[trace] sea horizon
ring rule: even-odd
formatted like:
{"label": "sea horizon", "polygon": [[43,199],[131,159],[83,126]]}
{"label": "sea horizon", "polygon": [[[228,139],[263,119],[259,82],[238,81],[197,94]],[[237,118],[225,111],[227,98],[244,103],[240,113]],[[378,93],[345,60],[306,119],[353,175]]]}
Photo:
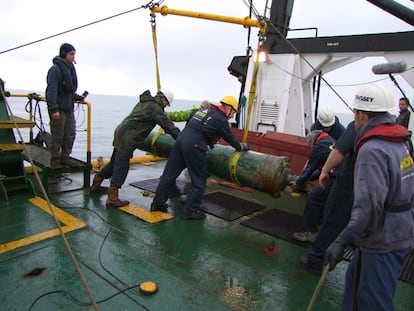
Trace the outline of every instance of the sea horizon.
{"label": "sea horizon", "polygon": [[[132,110],[138,101],[139,96],[110,95],[98,94],[89,94],[86,100],[90,103],[91,109],[91,157],[93,161],[99,157],[108,158],[111,156],[113,148],[112,143],[114,130],[118,125]],[[86,133],[87,113],[85,105],[75,105],[75,115],[77,126],[77,134],[73,148],[72,157],[86,161],[87,138]],[[196,100],[174,99],[172,105],[166,108],[166,111],[176,111],[187,110],[199,105],[202,101]],[[24,97],[13,97],[8,99],[11,103],[12,114],[22,117],[26,117],[25,107],[28,100]],[[44,129],[49,132],[49,119],[45,102],[40,102],[40,109]],[[353,119],[353,113],[338,113],[336,115],[345,128]],[[13,94],[26,94],[35,93],[44,96],[42,92],[22,90],[8,90]],[[35,116],[35,120],[40,128],[42,126],[38,111]],[[24,140],[28,142],[28,129],[22,130]],[[134,150],[134,156],[144,154],[147,152],[140,150]],[[185,126],[185,122],[177,122],[176,125],[181,129]],[[38,133],[39,129],[34,128],[34,137]],[[16,140],[20,140],[16,133]]]}

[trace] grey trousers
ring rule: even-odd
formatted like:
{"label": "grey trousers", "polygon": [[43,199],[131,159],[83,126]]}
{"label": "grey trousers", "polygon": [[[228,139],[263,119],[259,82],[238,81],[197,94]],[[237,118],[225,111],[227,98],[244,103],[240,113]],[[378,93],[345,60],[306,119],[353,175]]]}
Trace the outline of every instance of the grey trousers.
{"label": "grey trousers", "polygon": [[50,149],[51,155],[51,163],[59,163],[69,158],[70,154],[71,154],[76,135],[76,123],[74,115],[74,112],[68,112],[60,111],[60,120],[50,119],[50,125],[51,133],[53,138],[53,142]]}

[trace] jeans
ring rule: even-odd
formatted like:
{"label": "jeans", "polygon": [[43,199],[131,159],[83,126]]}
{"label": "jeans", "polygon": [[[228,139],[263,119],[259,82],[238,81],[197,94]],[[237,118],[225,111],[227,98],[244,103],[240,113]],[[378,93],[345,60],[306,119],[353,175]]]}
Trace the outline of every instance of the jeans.
{"label": "jeans", "polygon": [[322,221],[322,218],[326,202],[331,188],[332,183],[330,180],[325,186],[325,188],[317,187],[312,191],[308,193],[305,207],[303,217],[303,223],[305,231],[314,232],[318,232],[318,227]]}
{"label": "jeans", "polygon": [[130,163],[130,156],[127,156],[122,153],[118,151],[114,148],[109,164],[108,162],[97,175],[106,179],[111,178],[110,185],[112,187],[121,188],[125,181],[127,177],[129,169]]}
{"label": "jeans", "polygon": [[323,267],[323,261],[325,252],[329,245],[334,241],[341,231],[345,228],[349,221],[352,209],[353,197],[352,174],[348,176],[338,176],[334,181],[326,202],[322,223],[319,229],[317,238],[312,245],[312,249],[308,254],[308,265],[315,270],[322,271]]}

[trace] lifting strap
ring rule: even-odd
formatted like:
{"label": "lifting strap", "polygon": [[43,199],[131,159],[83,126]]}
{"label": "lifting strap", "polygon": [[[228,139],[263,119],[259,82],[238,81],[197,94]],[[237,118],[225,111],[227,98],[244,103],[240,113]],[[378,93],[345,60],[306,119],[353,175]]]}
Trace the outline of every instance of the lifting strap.
{"label": "lifting strap", "polygon": [[250,88],[249,92],[248,105],[248,109],[245,127],[244,126],[244,131],[242,139],[242,142],[247,142],[248,131],[250,122],[253,104],[255,98],[257,82],[257,78],[259,67],[259,52],[261,51],[261,47],[263,38],[260,35],[259,40],[258,47],[254,66],[252,79]]}
{"label": "lifting strap", "polygon": [[156,71],[156,75],[157,91],[158,93],[161,89],[160,76],[159,72],[158,57],[157,41],[156,30],[155,14],[151,14],[151,19],[150,21],[152,30],[152,34],[154,50],[155,57]]}

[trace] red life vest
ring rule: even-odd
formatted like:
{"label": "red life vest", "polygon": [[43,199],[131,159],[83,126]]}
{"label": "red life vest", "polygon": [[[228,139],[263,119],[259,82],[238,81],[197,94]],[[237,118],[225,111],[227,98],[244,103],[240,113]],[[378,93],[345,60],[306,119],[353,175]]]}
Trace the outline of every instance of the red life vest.
{"label": "red life vest", "polygon": [[318,143],[318,142],[324,138],[328,137],[329,135],[328,133],[324,132],[322,132],[315,140],[314,144]]}
{"label": "red life vest", "polygon": [[365,132],[361,138],[356,142],[354,149],[354,165],[358,155],[359,150],[365,142],[372,138],[377,138],[389,141],[398,142],[404,142],[409,141],[411,133],[404,127],[398,124],[392,123],[385,123],[372,128]]}
{"label": "red life vest", "polygon": [[213,104],[210,105],[213,106],[220,111],[225,115],[226,115],[225,107],[222,105],[218,106]]}
{"label": "red life vest", "polygon": [[[315,140],[314,144],[316,144],[321,140],[324,138],[329,137],[329,134],[325,132],[323,132],[319,134]],[[322,163],[318,168],[318,170],[320,170],[321,172],[323,165],[326,163]],[[333,173],[333,170],[332,171]]]}

